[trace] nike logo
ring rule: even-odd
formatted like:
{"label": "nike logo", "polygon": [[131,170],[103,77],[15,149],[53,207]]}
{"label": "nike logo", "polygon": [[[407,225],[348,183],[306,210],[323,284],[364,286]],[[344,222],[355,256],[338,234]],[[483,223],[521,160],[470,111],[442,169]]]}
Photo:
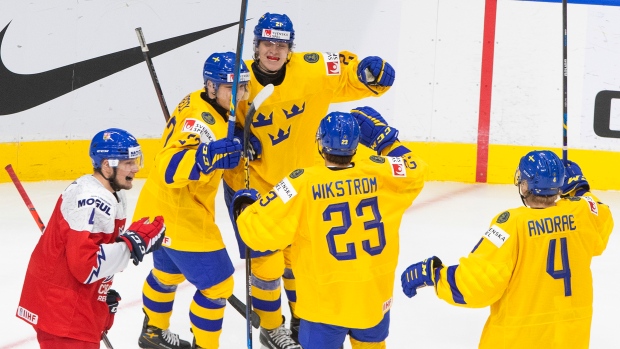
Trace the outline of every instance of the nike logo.
{"label": "nike logo", "polygon": [[[42,104],[135,65],[143,63],[144,59],[141,49],[138,47],[116,52],[35,74],[18,74],[8,70],[4,64],[0,54],[0,106],[0,115],[7,115],[21,112]],[[152,58],[233,26],[237,25],[239,21],[151,43],[148,43],[150,57]],[[11,22],[0,33],[0,51],[5,34]]]}

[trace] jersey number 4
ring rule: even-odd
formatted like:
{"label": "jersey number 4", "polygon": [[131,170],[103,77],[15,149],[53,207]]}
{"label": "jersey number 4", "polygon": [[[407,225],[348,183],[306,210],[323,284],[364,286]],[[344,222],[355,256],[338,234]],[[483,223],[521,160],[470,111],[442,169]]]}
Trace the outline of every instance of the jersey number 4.
{"label": "jersey number 4", "polygon": [[555,258],[557,239],[551,239],[549,242],[546,271],[549,275],[555,279],[564,279],[564,286],[565,296],[567,297],[572,295],[571,284],[571,274],[568,256],[567,241],[567,237],[559,238],[560,242],[560,249],[562,265],[562,269],[558,270],[555,269]]}
{"label": "jersey number 4", "polygon": [[[334,204],[329,205],[323,213],[323,221],[332,221],[332,215],[338,213],[342,216],[343,225],[331,228],[326,237],[330,253],[338,260],[342,261],[356,259],[357,255],[354,242],[346,243],[346,252],[338,252],[336,247],[335,236],[345,234],[352,224],[351,214],[349,202]],[[386,244],[384,227],[378,205],[377,197],[372,197],[361,200],[355,209],[355,213],[358,218],[364,216],[364,208],[369,207],[374,219],[364,222],[364,230],[370,230],[377,229],[379,245],[372,247],[369,240],[362,240],[362,246],[364,251],[372,256],[380,254],[383,250]]]}

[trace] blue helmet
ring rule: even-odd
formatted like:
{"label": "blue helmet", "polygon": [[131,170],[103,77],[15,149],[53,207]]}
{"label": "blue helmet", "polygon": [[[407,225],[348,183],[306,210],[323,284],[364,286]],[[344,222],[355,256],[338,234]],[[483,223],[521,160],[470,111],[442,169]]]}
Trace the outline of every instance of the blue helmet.
{"label": "blue helmet", "polygon": [[521,158],[518,168],[515,175],[515,186],[523,181],[527,182],[529,191],[535,195],[542,196],[550,196],[559,194],[564,181],[565,169],[561,159],[554,153],[550,151],[545,150],[541,151],[531,151]]}
{"label": "blue helmet", "polygon": [[322,153],[341,156],[351,156],[355,154],[359,142],[360,130],[358,123],[353,115],[349,113],[335,112],[331,112],[321,120],[317,133],[317,139],[321,148]]}
{"label": "blue helmet", "polygon": [[[216,90],[218,85],[222,83],[227,84],[232,84],[234,80],[235,64],[236,55],[232,52],[226,52],[222,53],[214,53],[207,58],[204,64],[203,71],[203,75],[205,86],[208,80],[213,81]],[[241,59],[241,73],[239,79],[239,83],[247,83],[250,79],[250,73],[245,63]]]}
{"label": "blue helmet", "polygon": [[130,159],[136,159],[137,164],[142,167],[142,154],[140,146],[134,136],[124,130],[116,128],[110,128],[99,132],[94,136],[91,142],[89,152],[93,165],[95,169],[101,168],[101,164],[104,159],[108,159],[111,167],[117,167],[119,160]]}
{"label": "blue helmet", "polygon": [[259,20],[254,29],[254,44],[256,48],[260,40],[279,42],[284,42],[289,43],[289,47],[291,49],[294,41],[295,33],[291,19],[285,14],[265,13]]}

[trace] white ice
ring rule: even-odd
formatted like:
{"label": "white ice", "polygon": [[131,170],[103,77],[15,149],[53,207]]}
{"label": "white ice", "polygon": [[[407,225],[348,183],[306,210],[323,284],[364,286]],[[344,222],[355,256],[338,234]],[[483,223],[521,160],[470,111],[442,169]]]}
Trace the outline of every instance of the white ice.
{"label": "white ice", "polygon": [[[401,248],[394,293],[394,302],[391,312],[391,324],[387,348],[476,348],[480,334],[489,312],[489,308],[469,309],[455,307],[437,299],[431,289],[422,289],[412,300],[404,296],[400,288],[400,273],[410,264],[433,255],[440,256],[446,265],[456,264],[459,257],[466,255],[485,231],[494,215],[508,208],[520,206],[521,202],[513,185],[468,184],[447,182],[429,182],[404,217],[401,228]],[[0,349],[19,348],[38,348],[35,333],[31,326],[15,317],[23,280],[30,255],[40,235],[38,228],[12,183],[1,183],[0,188],[0,222],[2,241],[0,248],[0,284],[2,300],[0,304]],[[620,236],[616,228],[603,255],[594,259],[592,265],[595,295],[591,339],[591,349],[620,348],[620,337],[617,332],[620,324],[620,301],[618,295],[620,283]],[[114,287],[123,296],[115,322],[109,334],[109,338],[115,349],[136,348],[143,319],[141,297],[142,284],[152,265],[152,260],[150,256],[137,267],[130,264],[125,271],[116,275]],[[71,181],[24,182],[25,189],[46,224],[59,194]],[[244,300],[244,262],[236,257],[236,245],[220,191],[218,195],[217,218],[236,268],[235,279],[235,295]],[[231,349],[247,348],[245,320],[229,305],[226,309],[220,348]],[[195,289],[186,282],[178,288],[170,329],[188,340],[192,338],[189,328],[188,307]],[[620,219],[620,191],[595,191],[601,200],[609,205],[616,219]],[[134,188],[127,193],[130,205],[128,217],[132,217],[134,205],[144,180],[136,180]],[[253,348],[259,348],[258,331],[253,330]],[[288,308],[285,304],[283,310],[288,319]],[[344,348],[351,348],[347,340]]]}

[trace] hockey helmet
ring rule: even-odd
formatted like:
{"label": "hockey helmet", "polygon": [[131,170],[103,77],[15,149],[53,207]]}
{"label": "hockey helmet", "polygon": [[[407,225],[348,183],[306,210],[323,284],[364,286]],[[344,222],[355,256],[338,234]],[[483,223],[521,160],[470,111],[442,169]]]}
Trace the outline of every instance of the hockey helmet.
{"label": "hockey helmet", "polygon": [[[206,86],[207,81],[212,81],[216,89],[219,84],[231,84],[234,82],[235,64],[236,55],[232,52],[226,52],[222,53],[214,53],[207,58],[204,64],[203,71],[203,79]],[[246,84],[250,79],[250,73],[245,63],[241,59],[241,73],[238,80],[240,84]]]}
{"label": "hockey helmet", "polygon": [[143,158],[140,146],[135,137],[128,132],[124,130],[116,128],[110,128],[99,132],[94,136],[91,142],[89,152],[94,169],[101,168],[101,164],[104,159],[107,159],[111,167],[115,167],[119,165],[119,160],[134,159],[141,169],[143,165]]}
{"label": "hockey helmet", "polygon": [[321,120],[316,137],[322,153],[341,156],[351,156],[355,154],[359,142],[360,130],[358,123],[351,113],[331,112]]}
{"label": "hockey helmet", "polygon": [[522,181],[526,181],[528,185],[528,190],[535,195],[542,196],[550,196],[559,194],[564,181],[565,173],[565,168],[560,158],[554,153],[550,151],[545,150],[541,151],[531,151],[521,158],[515,174],[515,185],[519,185]]}
{"label": "hockey helmet", "polygon": [[266,12],[259,20],[254,29],[254,46],[257,47],[260,41],[285,42],[289,44],[289,48],[292,48],[294,40],[295,34],[292,21],[290,19],[286,14],[279,14]]}

